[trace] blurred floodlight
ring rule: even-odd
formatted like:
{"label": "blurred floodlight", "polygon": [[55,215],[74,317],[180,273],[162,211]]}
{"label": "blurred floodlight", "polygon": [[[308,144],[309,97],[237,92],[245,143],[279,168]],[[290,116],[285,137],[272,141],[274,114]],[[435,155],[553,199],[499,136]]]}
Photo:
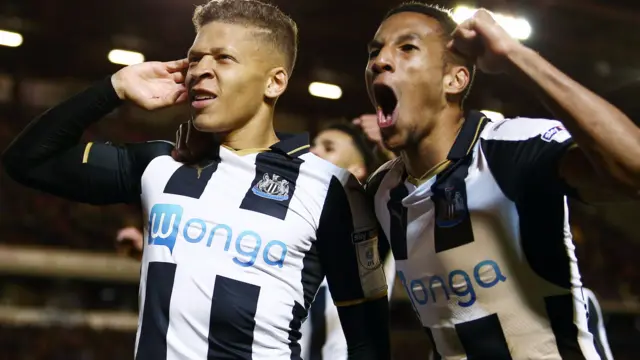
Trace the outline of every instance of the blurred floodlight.
{"label": "blurred floodlight", "polygon": [[[519,40],[527,40],[531,34],[532,29],[528,21],[523,18],[517,18],[497,13],[492,13],[494,18],[507,32],[511,36]],[[477,9],[464,6],[459,6],[454,9],[452,14],[454,21],[459,24],[474,15]]]}
{"label": "blurred floodlight", "polygon": [[493,121],[500,121],[504,119],[504,115],[498,112],[493,111],[489,110],[481,110],[481,114],[482,113],[488,118]]}
{"label": "blurred floodlight", "polygon": [[109,52],[108,57],[109,61],[115,64],[123,65],[127,66],[144,62],[145,59],[143,54],[136,52],[118,49],[114,49]]}
{"label": "blurred floodlight", "polygon": [[16,47],[20,46],[23,42],[23,38],[21,34],[14,32],[6,31],[4,30],[0,30],[0,46],[15,47]]}
{"label": "blurred floodlight", "polygon": [[308,90],[311,95],[317,97],[336,100],[336,99],[340,99],[342,95],[342,91],[340,87],[336,85],[326,83],[318,82],[312,82],[309,86]]}

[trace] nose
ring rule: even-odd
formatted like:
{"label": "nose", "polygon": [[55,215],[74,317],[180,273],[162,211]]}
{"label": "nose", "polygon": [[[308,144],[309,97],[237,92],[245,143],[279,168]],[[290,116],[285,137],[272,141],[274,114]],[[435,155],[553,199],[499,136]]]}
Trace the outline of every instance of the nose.
{"label": "nose", "polygon": [[395,65],[393,59],[393,57],[387,49],[384,47],[374,59],[371,67],[372,71],[376,74],[380,74],[386,72],[395,72]]}
{"label": "nose", "polygon": [[190,83],[192,84],[202,79],[210,78],[214,78],[215,74],[214,69],[215,63],[214,59],[210,56],[205,56],[196,63],[196,64],[190,67],[189,71],[188,71],[191,79]]}

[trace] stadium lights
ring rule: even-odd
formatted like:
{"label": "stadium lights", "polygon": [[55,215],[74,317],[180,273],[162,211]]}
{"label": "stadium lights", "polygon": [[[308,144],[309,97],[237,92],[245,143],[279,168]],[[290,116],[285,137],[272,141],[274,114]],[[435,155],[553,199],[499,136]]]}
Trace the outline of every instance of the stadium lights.
{"label": "stadium lights", "polygon": [[[492,13],[494,18],[507,32],[511,36],[519,40],[527,40],[531,34],[532,29],[528,21],[523,18],[517,18],[497,13]],[[454,9],[452,14],[454,21],[459,24],[471,17],[478,10],[464,6],[459,6]]]}
{"label": "stadium lights", "polygon": [[498,112],[493,111],[489,110],[481,110],[480,112],[482,113],[488,118],[493,121],[500,121],[504,119],[504,115]]}
{"label": "stadium lights", "polygon": [[318,82],[312,82],[309,86],[308,90],[311,95],[317,97],[335,100],[340,99],[342,95],[342,91],[340,87],[336,85],[326,83]]}
{"label": "stadium lights", "polygon": [[0,46],[15,47],[16,47],[20,46],[23,42],[23,38],[21,34],[14,32],[4,30],[0,30]]}
{"label": "stadium lights", "polygon": [[108,57],[109,61],[115,64],[123,65],[127,66],[144,62],[145,58],[143,54],[136,52],[118,49],[114,49],[109,52]]}

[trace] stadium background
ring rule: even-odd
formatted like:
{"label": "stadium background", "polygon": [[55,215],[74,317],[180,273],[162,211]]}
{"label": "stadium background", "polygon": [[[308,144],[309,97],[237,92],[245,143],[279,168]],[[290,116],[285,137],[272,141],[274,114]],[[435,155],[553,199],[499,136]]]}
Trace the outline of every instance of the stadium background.
{"label": "stadium background", "polygon": [[[90,360],[131,358],[136,324],[138,263],[115,255],[114,242],[116,231],[123,226],[142,224],[137,208],[124,206],[96,207],[68,202],[17,185],[4,174],[0,174],[0,359],[17,360]],[[113,48],[139,52],[150,60],[168,60],[183,57],[195,35],[190,20],[195,0],[122,0],[100,1],[59,0],[4,0],[0,5],[0,29],[14,33],[0,33],[0,47],[0,149],[4,148],[32,117],[93,82],[118,70],[122,66],[109,62],[108,55]],[[529,38],[523,41],[580,82],[614,102],[636,120],[640,122],[640,32],[636,31],[640,15],[640,3],[630,0],[490,0],[472,2],[434,1],[445,6],[486,7],[494,12],[526,18],[532,30]],[[374,33],[382,14],[398,1],[381,0],[317,1],[280,0],[272,1],[299,22],[300,34],[299,59],[289,89],[278,105],[277,126],[282,131],[316,131],[325,121],[351,118],[371,110],[364,91],[363,73],[366,60],[366,43]],[[637,340],[640,333],[640,238],[639,203],[595,207],[571,202],[574,235],[585,284],[600,297],[612,350],[617,359],[637,359],[640,352]],[[92,128],[86,138],[126,141],[172,139],[176,125],[184,119],[185,109],[177,108],[151,114],[126,105]],[[550,116],[533,96],[505,77],[490,77],[479,74],[467,106],[500,112],[505,115]],[[397,359],[425,359],[426,337],[418,325],[402,288],[395,288],[392,304],[393,347]],[[328,99],[310,95],[309,83],[320,82],[338,85],[342,93],[340,99]]]}

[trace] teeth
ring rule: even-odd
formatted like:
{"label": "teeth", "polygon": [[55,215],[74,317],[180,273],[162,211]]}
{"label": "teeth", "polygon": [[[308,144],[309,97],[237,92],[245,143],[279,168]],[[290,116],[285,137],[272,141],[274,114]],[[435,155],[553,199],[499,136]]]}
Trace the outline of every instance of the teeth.
{"label": "teeth", "polygon": [[197,95],[193,98],[197,101],[204,100],[213,99],[213,97],[211,96],[201,95]]}

